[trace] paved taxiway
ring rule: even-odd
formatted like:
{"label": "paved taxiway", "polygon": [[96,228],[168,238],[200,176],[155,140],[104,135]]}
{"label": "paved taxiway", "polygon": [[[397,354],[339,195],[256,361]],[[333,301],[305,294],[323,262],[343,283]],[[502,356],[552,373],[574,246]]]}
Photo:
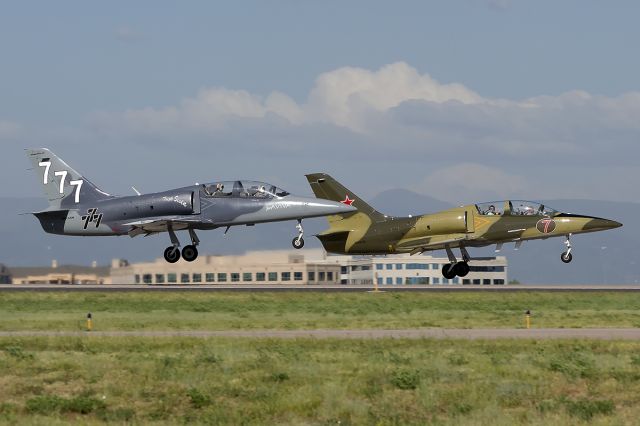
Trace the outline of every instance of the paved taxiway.
{"label": "paved taxiway", "polygon": [[640,340],[640,328],[586,328],[582,329],[556,328],[524,329],[461,329],[425,328],[423,329],[388,329],[337,330],[329,329],[305,330],[254,330],[190,331],[95,331],[91,332],[71,331],[0,331],[0,337],[78,337],[82,336],[105,337],[176,337],[211,338],[215,337],[240,338],[293,339],[303,338],[326,339],[330,338],[345,339],[380,339],[384,338],[407,339],[451,339],[474,340],[484,339],[488,340],[505,339],[584,339],[607,340]]}
{"label": "paved taxiway", "polygon": [[[374,290],[373,286],[351,285],[249,285],[244,284],[226,285],[191,284],[187,285],[149,285],[141,284],[131,285],[113,284],[107,285],[79,284],[75,285],[65,284],[15,284],[13,285],[0,285],[0,291],[140,291],[220,291],[271,292],[294,291],[327,292],[361,292]],[[584,291],[603,292],[635,292],[640,291],[640,285],[559,285],[489,285],[485,286],[477,285],[417,285],[379,286],[380,291],[388,292],[518,292],[525,291],[579,292]]]}

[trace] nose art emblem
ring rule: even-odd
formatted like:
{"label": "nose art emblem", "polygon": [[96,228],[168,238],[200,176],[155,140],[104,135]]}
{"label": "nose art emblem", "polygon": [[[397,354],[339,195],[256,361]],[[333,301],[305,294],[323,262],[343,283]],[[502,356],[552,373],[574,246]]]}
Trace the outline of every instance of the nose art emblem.
{"label": "nose art emblem", "polygon": [[556,223],[553,219],[549,218],[543,218],[545,219],[541,219],[537,222],[536,227],[538,231],[545,234],[550,233],[554,231],[556,227]]}

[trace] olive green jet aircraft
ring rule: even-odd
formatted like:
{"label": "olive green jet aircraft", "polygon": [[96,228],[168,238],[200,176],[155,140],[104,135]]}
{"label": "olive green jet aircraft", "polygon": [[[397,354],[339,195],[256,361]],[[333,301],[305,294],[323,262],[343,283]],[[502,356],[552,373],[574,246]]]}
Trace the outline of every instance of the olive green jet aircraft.
{"label": "olive green jet aircraft", "polygon": [[[327,200],[338,201],[357,208],[357,211],[328,216],[330,228],[317,235],[327,252],[343,254],[390,254],[403,253],[418,254],[426,251],[445,250],[451,263],[442,268],[443,277],[449,279],[466,276],[470,269],[468,264],[472,259],[467,251],[467,247],[481,247],[496,244],[496,252],[500,251],[505,242],[514,242],[517,250],[524,240],[545,239],[552,237],[565,237],[566,250],[561,255],[561,261],[570,263],[572,259],[570,236],[574,234],[600,231],[620,227],[621,223],[607,219],[560,212],[542,204],[528,201],[512,200],[466,205],[431,214],[403,217],[388,216],[378,212],[355,194],[327,174],[316,173],[305,175],[316,197]],[[452,248],[459,248],[463,260],[458,261],[453,253]]]}

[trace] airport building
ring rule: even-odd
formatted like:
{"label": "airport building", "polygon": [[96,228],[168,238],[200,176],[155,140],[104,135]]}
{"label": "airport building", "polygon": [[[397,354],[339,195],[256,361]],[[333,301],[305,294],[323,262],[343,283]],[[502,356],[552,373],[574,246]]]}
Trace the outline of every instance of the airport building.
{"label": "airport building", "polygon": [[58,265],[57,261],[53,260],[50,267],[14,267],[11,269],[12,273],[12,284],[111,284],[110,267],[98,266],[95,261],[91,266],[63,265]]}
{"label": "airport building", "polygon": [[129,264],[125,261],[113,260],[110,279],[113,283],[134,284],[271,284],[324,285],[332,284],[357,285],[436,285],[468,284],[483,285],[502,285],[507,283],[507,262],[505,257],[489,258],[472,262],[470,272],[465,278],[443,279],[441,272],[442,265],[448,263],[447,259],[424,255],[414,256],[405,255],[384,257],[338,256],[328,255],[322,250],[305,250],[301,251],[252,251],[243,255],[229,256],[202,255],[192,263],[181,261],[171,265],[161,258],[153,262]]}
{"label": "airport building", "polygon": [[155,262],[123,264],[114,259],[111,270],[111,279],[113,283],[132,284],[295,284],[319,284],[324,285],[340,283],[340,265],[336,263],[327,263],[317,258],[320,251],[312,251],[314,255],[309,256],[306,252],[290,251],[257,251],[235,256],[202,255],[192,262],[181,261],[171,264],[159,257]]}
{"label": "airport building", "polygon": [[464,278],[445,279],[441,272],[442,266],[450,262],[445,258],[440,258],[427,255],[398,255],[400,256],[384,257],[326,256],[326,262],[337,262],[341,266],[340,284],[383,285],[440,285],[463,284],[488,285],[503,285],[507,283],[507,260],[503,256],[474,261],[470,263],[470,273]]}

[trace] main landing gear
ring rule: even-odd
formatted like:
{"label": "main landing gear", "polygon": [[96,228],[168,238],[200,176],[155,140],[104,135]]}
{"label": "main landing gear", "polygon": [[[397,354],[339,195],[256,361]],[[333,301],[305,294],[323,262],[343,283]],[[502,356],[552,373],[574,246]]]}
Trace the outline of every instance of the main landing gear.
{"label": "main landing gear", "polygon": [[449,246],[446,246],[445,248],[448,257],[451,263],[443,265],[442,270],[442,274],[444,278],[448,279],[452,279],[457,276],[462,277],[466,276],[470,270],[468,263],[470,260],[470,256],[466,250],[462,245],[460,248],[463,260],[462,261],[458,261]]}
{"label": "main landing gear", "polygon": [[561,254],[561,258],[562,262],[566,263],[570,263],[571,262],[573,257],[571,253],[572,246],[570,241],[571,233],[566,236],[565,244],[567,248],[567,250]]}
{"label": "main landing gear", "polygon": [[191,244],[184,247],[180,253],[180,244],[171,224],[168,225],[168,231],[172,245],[166,248],[164,252],[164,257],[167,262],[171,263],[175,263],[182,257],[185,261],[190,262],[194,261],[198,256],[197,246],[199,245],[200,241],[195,233],[194,229],[188,229],[189,235],[191,240]]}
{"label": "main landing gear", "polygon": [[298,219],[297,223],[296,228],[298,231],[298,236],[296,237],[292,240],[292,244],[295,249],[300,249],[304,247],[304,241],[303,237],[304,231],[302,225],[302,220]]}

